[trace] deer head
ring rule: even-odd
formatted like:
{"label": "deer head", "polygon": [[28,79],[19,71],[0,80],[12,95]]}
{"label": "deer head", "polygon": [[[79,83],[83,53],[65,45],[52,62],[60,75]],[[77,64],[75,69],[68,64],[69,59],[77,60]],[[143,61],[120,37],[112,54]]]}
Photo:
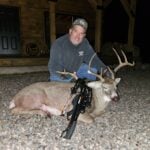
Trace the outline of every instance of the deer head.
{"label": "deer head", "polygon": [[125,54],[121,49],[121,51],[124,58],[124,62],[122,62],[120,57],[115,49],[113,47],[113,50],[115,53],[118,59],[119,63],[120,64],[113,69],[115,70],[111,70],[110,67],[107,67],[107,68],[109,71],[111,75],[110,77],[105,77],[104,79],[103,75],[103,71],[101,69],[101,74],[95,74],[91,69],[91,65],[92,61],[96,54],[94,54],[91,58],[90,62],[89,63],[89,69],[90,73],[96,76],[99,80],[99,81],[92,82],[88,83],[88,86],[98,91],[100,91],[98,92],[102,94],[98,96],[101,96],[103,94],[105,98],[106,101],[111,101],[109,100],[117,101],[119,99],[117,91],[117,86],[121,79],[122,78],[115,78],[115,73],[120,69],[123,67],[128,66],[134,66],[134,61],[133,63],[129,63]]}

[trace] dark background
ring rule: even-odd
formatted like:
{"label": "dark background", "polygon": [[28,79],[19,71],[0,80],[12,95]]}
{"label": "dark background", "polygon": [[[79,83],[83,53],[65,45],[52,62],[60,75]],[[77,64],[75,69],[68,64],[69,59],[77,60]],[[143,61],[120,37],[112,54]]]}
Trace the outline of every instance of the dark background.
{"label": "dark background", "polygon": [[137,8],[136,24],[135,29],[135,44],[139,46],[141,50],[141,55],[143,62],[149,62],[150,64],[150,43],[149,39],[150,33],[149,31],[150,27],[150,1],[146,0],[139,0],[139,2]]}
{"label": "dark background", "polygon": [[[128,26],[128,17],[120,1],[121,0],[113,0],[111,4],[105,9],[104,18],[104,22],[103,26],[104,30],[104,34],[103,41],[106,42],[110,41],[113,42],[118,42],[125,43],[127,42]],[[150,63],[150,43],[149,38],[150,34],[149,30],[150,26],[149,20],[150,22],[150,1],[148,0],[138,0],[137,3],[135,19],[135,23],[134,40],[134,45],[139,47],[140,49],[140,55],[143,63]]]}

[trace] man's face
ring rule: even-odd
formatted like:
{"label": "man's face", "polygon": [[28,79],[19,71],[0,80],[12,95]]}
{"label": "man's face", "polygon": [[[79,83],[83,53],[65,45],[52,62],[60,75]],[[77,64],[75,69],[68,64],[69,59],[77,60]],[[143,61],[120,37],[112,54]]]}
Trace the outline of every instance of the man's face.
{"label": "man's face", "polygon": [[69,36],[70,40],[72,43],[72,44],[77,45],[81,43],[86,35],[86,32],[84,28],[79,25],[75,25],[71,28],[70,28],[69,32]]}

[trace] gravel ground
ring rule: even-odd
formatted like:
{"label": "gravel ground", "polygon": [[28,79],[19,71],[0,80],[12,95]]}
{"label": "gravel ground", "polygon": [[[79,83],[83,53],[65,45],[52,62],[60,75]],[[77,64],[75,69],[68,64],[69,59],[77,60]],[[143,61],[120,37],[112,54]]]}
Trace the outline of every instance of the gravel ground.
{"label": "gravel ground", "polygon": [[95,123],[90,125],[83,123],[79,122],[73,135],[70,141],[63,138],[60,138],[61,132],[67,127],[68,123],[65,117],[59,117],[53,116],[50,120],[50,118],[43,117],[36,115],[19,115],[13,116],[8,109],[8,106],[11,99],[17,92],[25,86],[30,84],[34,82],[43,81],[47,81],[48,77],[48,73],[46,72],[32,74],[14,75],[0,75],[0,150],[149,150],[150,148],[150,68],[137,69],[129,68],[119,72],[118,77],[121,77],[123,79],[119,85],[120,101],[116,103],[112,102],[108,107],[106,113],[101,116],[102,117],[97,118]]}

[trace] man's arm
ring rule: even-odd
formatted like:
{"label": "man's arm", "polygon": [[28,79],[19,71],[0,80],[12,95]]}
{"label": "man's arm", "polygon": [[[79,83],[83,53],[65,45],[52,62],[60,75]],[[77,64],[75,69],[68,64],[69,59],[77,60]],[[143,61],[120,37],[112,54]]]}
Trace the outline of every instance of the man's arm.
{"label": "man's arm", "polygon": [[[99,73],[100,71],[101,73],[101,69],[104,70],[108,70],[106,72],[106,76],[110,76],[110,73],[107,67],[97,55],[96,55],[93,60],[91,64],[91,67],[93,67],[97,69]],[[87,40],[87,45],[86,54],[84,60],[86,64],[89,64],[89,62],[91,58],[94,54],[95,52],[91,45],[90,45],[88,41]]]}
{"label": "man's arm", "polygon": [[62,55],[63,52],[61,48],[56,41],[52,46],[50,50],[50,58],[48,64],[48,68],[50,73],[53,74],[57,74],[56,71],[63,71],[63,62],[61,61],[63,61],[62,57],[63,53]]}
{"label": "man's arm", "polygon": [[[85,47],[87,47],[85,51],[86,51],[86,54],[84,60],[86,64],[89,64],[89,62],[91,58],[94,54],[95,52],[91,45],[90,45],[88,41],[87,42],[87,46]],[[97,55],[96,55],[93,60],[91,66],[92,67],[94,67],[99,70],[102,68],[100,67],[105,68],[106,68],[106,66]]]}

